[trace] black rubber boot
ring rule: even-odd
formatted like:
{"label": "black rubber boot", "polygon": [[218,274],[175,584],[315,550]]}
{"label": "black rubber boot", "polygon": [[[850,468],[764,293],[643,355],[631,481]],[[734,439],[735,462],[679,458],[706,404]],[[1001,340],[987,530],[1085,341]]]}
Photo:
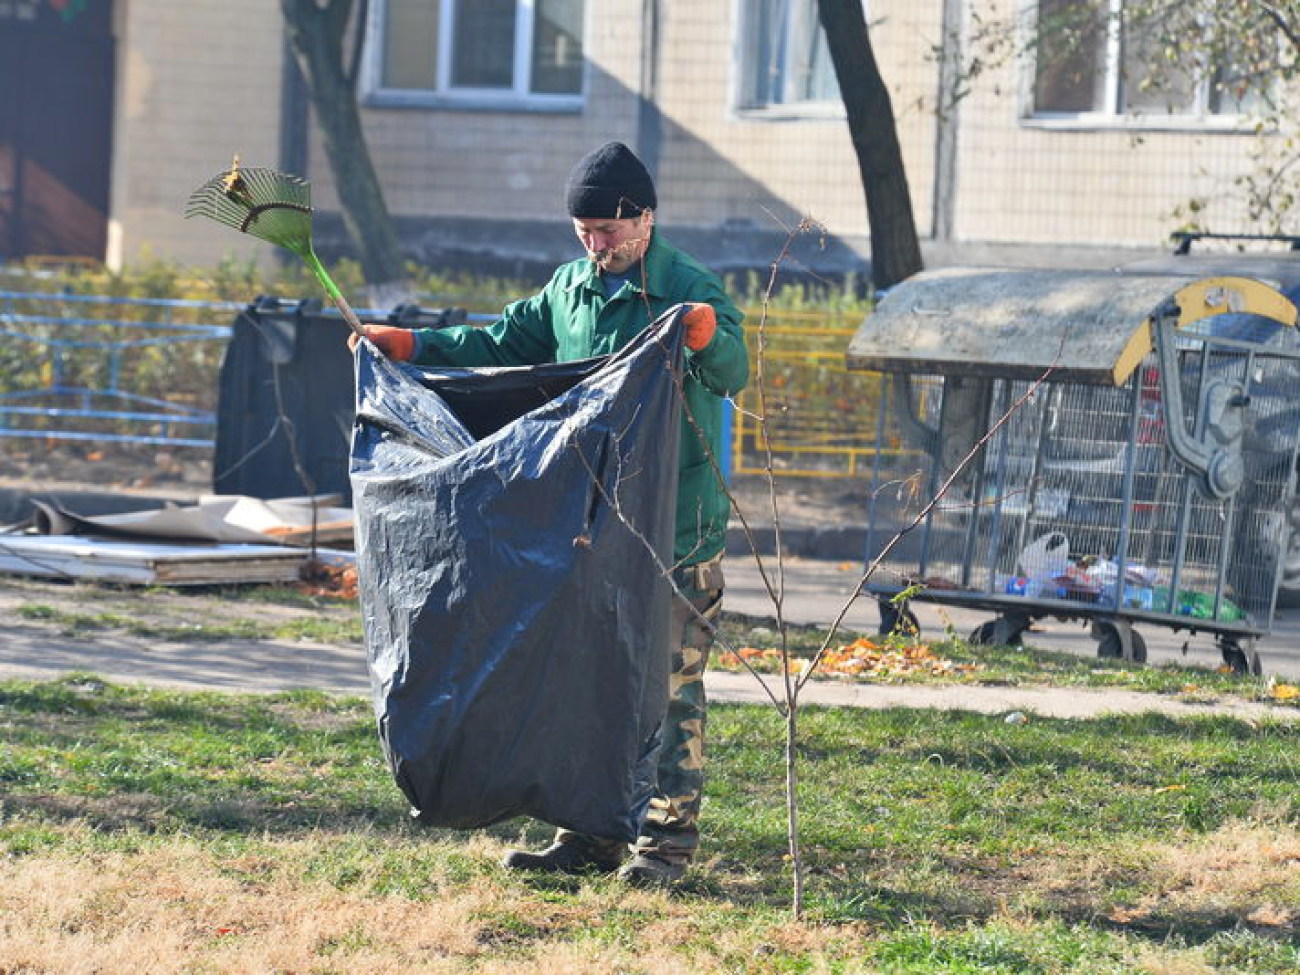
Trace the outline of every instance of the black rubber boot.
{"label": "black rubber boot", "polygon": [[544,850],[536,853],[522,850],[509,851],[502,862],[507,870],[570,874],[611,873],[618,869],[622,858],[622,845],[593,844],[579,841],[555,842]]}
{"label": "black rubber boot", "polygon": [[619,878],[635,886],[646,887],[669,887],[678,882],[685,874],[688,864],[684,859],[662,857],[655,854],[642,852],[638,854],[618,871]]}

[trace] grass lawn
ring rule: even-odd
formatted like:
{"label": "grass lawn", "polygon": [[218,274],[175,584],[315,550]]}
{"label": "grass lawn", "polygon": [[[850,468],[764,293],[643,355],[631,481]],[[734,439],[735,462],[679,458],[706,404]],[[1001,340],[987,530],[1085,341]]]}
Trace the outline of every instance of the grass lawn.
{"label": "grass lawn", "polygon": [[791,918],[779,718],[767,708],[716,705],[711,711],[711,758],[703,856],[679,891],[630,891],[614,879],[530,880],[509,875],[497,865],[508,844],[546,842],[548,828],[519,820],[465,834],[414,825],[382,761],[367,701],[308,693],[254,696],[145,691],[79,675],[52,683],[0,683],[0,972],[682,972],[1296,972],[1300,963],[1300,725],[1206,717],[1183,722],[1156,715],[1007,723],[999,717],[923,710],[804,710],[801,720],[802,834],[808,865],[806,917]]}

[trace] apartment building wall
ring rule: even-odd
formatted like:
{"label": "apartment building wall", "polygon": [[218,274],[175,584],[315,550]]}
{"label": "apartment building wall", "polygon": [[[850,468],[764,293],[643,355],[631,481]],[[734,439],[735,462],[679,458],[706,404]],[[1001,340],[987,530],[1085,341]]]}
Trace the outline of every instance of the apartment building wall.
{"label": "apartment building wall", "polygon": [[[562,211],[564,178],[577,155],[611,138],[626,141],[645,155],[662,187],[661,225],[708,249],[719,265],[765,266],[788,228],[807,216],[842,246],[836,269],[854,266],[867,251],[866,209],[843,112],[785,116],[736,110],[738,0],[697,3],[604,0],[586,5],[587,86],[581,111],[515,111],[398,107],[377,103],[363,78],[363,125],[390,209],[416,255],[450,254],[459,260],[485,252],[537,266],[577,252]],[[181,6],[156,0],[121,0],[116,11],[119,59],[108,259],[114,265],[155,257],[202,265],[227,256],[269,258],[269,246],[182,215],[185,197],[238,152],[246,165],[280,165],[282,109],[283,27],[278,6],[251,0],[191,0]],[[932,89],[933,66],[924,55],[938,18],[938,5],[879,0],[873,4],[873,41],[894,100],[922,233],[927,229],[932,158],[932,118],[914,105]],[[324,250],[345,251],[329,167],[313,125],[302,173],[311,177]],[[819,241],[807,248],[809,260],[825,252]]]}
{"label": "apartment building wall", "polygon": [[[664,30],[664,68],[659,100],[667,131],[662,179],[675,190],[665,217],[736,227],[781,230],[807,218],[861,252],[866,250],[867,212],[858,166],[843,108],[746,111],[737,107],[738,78],[745,56],[737,38],[737,3],[671,4]],[[871,5],[873,46],[894,105],[913,203],[922,233],[927,232],[933,174],[933,116],[916,102],[931,103],[937,67],[927,59],[928,45],[937,37],[938,5],[876,0]]]}
{"label": "apartment building wall", "polygon": [[[458,106],[444,107],[397,105],[376,94],[378,66],[373,45],[362,82],[363,123],[372,158],[403,240],[417,258],[433,266],[445,263],[535,274],[545,267],[581,253],[564,213],[564,182],[570,168],[581,153],[611,138],[636,144],[641,54],[641,4],[636,0],[607,0],[587,4],[585,54],[589,61],[586,97],[580,111]],[[338,207],[318,133],[313,135],[310,166],[318,204],[324,210]],[[339,245],[337,225],[322,220],[322,247],[326,252]],[[378,21],[370,24],[373,42],[378,42]]]}
{"label": "apartment building wall", "polygon": [[[737,109],[738,0],[699,3],[604,0],[586,5],[587,86],[580,112],[393,106],[374,94],[376,65],[371,64],[363,86],[363,117],[370,149],[391,210],[416,253],[429,263],[474,261],[476,255],[508,269],[512,260],[533,270],[578,253],[563,210],[563,185],[569,168],[580,154],[610,139],[624,140],[642,154],[660,186],[659,219],[665,232],[720,269],[766,266],[777,254],[788,231],[806,217],[819,226],[805,241],[800,259],[838,271],[861,269],[867,249],[867,220],[861,182],[842,107],[816,113],[743,112]],[[933,117],[915,105],[933,90],[935,66],[925,56],[937,29],[938,6],[879,0],[880,26],[873,30],[882,67],[900,112],[900,132],[923,234],[927,228],[933,160]],[[310,166],[322,209],[336,207],[323,152],[315,142]]]}
{"label": "apartment building wall", "polygon": [[[720,267],[763,267],[774,257],[788,229],[806,217],[819,225],[804,245],[802,258],[840,271],[860,265],[869,248],[861,183],[843,112],[804,114],[745,113],[736,109],[738,0],[660,3],[655,23],[644,0],[604,0],[586,5],[587,86],[581,111],[512,111],[388,106],[373,99],[373,73],[362,79],[363,126],[390,210],[416,256],[472,263],[479,254],[532,271],[578,252],[563,212],[563,181],[581,152],[610,139],[621,139],[643,152],[661,187],[660,224]],[[270,246],[204,222],[183,219],[187,194],[239,153],[245,165],[279,165],[282,110],[283,26],[278,6],[250,0],[191,0],[182,6],[155,0],[122,0],[117,9],[119,68],[108,260],[115,265],[156,257],[204,266],[227,256],[269,258]],[[919,105],[933,89],[934,64],[925,56],[937,26],[939,5],[880,0],[873,4],[873,42],[895,104],[919,227],[927,233],[933,152],[933,117]],[[331,174],[314,125],[301,172],[312,179],[323,252],[346,253]],[[826,239],[841,245],[828,259]]]}
{"label": "apartment building wall", "polygon": [[1219,232],[1245,232],[1254,229],[1231,189],[1233,178],[1249,172],[1253,136],[1246,133],[1148,129],[1099,130],[1041,127],[1017,118],[1010,105],[979,97],[963,110],[955,235],[961,240],[1048,244],[1060,243],[1144,247],[1161,246],[1181,221],[1175,211],[1194,197],[1205,197],[1211,206],[1200,218]]}
{"label": "apartment building wall", "polygon": [[[586,88],[580,108],[557,110],[406,106],[376,98],[373,62],[362,84],[363,125],[389,206],[412,253],[429,264],[476,265],[535,274],[578,251],[563,211],[563,180],[578,155],[610,138],[629,142],[647,159],[661,187],[660,222],[666,233],[721,270],[768,267],[790,229],[806,216],[824,230],[805,235],[796,261],[830,272],[861,269],[869,250],[865,199],[842,108],[742,111],[736,95],[745,54],[738,36],[741,0],[588,0],[585,23]],[[1231,181],[1251,169],[1254,134],[1145,124],[1093,128],[1026,119],[1026,67],[1010,62],[981,80],[950,116],[935,115],[940,70],[933,53],[945,14],[969,21],[973,4],[959,0],[871,0],[871,40],[894,107],[918,230],[923,238],[938,234],[942,262],[978,260],[998,249],[1012,261],[1046,260],[1049,248],[1160,247],[1175,222],[1174,209],[1195,195],[1211,201],[1201,218],[1216,230],[1251,231]],[[115,265],[151,256],[207,265],[227,254],[267,258],[269,246],[181,214],[187,194],[239,152],[246,165],[279,165],[285,114],[302,110],[282,103],[284,32],[278,5],[255,0],[120,0],[115,9],[119,45],[109,256]],[[348,252],[327,162],[313,126],[299,172],[311,177],[318,210],[318,240],[326,257]],[[953,163],[941,168],[936,152],[941,133],[952,136]],[[978,8],[985,20],[1013,1]]]}
{"label": "apartment building wall", "polygon": [[183,211],[189,192],[227,166],[236,152],[246,165],[276,165],[280,134],[280,102],[283,32],[279,5],[259,0],[120,0],[115,9],[118,61],[108,252],[110,267],[155,258],[208,266],[228,255],[268,259],[271,247],[204,220],[184,220]]}
{"label": "apartment building wall", "polygon": [[[1102,247],[1162,248],[1181,219],[1174,212],[1196,196],[1210,204],[1199,219],[1218,232],[1256,232],[1232,186],[1233,179],[1252,170],[1251,154],[1259,144],[1249,120],[1234,128],[1220,120],[1203,123],[1148,117],[1101,124],[1066,120],[1053,121],[1028,118],[1030,65],[1024,60],[1007,63],[977,84],[959,107],[954,233],[957,242],[1020,245],[1038,249],[1062,244]],[[980,10],[987,19],[1008,13],[1007,0]]]}

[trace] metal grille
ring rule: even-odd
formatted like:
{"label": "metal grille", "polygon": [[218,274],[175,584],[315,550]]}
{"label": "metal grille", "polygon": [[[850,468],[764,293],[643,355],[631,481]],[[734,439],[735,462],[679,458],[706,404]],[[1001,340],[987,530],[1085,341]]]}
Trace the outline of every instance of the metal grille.
{"label": "metal grille", "polygon": [[[778,476],[845,477],[861,476],[878,448],[874,435],[882,385],[879,375],[848,372],[843,354],[854,329],[810,323],[801,326],[795,316],[784,316],[775,324],[747,325],[747,338],[751,362],[751,382],[737,398],[733,424],[732,471],[739,474],[761,474],[767,471],[770,450],[772,472]],[[759,398],[761,380],[766,410]]]}
{"label": "metal grille", "polygon": [[[893,595],[912,583],[921,586],[920,597],[1040,615],[1113,614],[1211,630],[1256,630],[1270,621],[1285,542],[1282,529],[1294,487],[1300,408],[1294,396],[1300,369],[1294,333],[1283,329],[1284,347],[1259,345],[1210,335],[1178,334],[1174,356],[1177,376],[1163,376],[1159,356],[1150,354],[1126,385],[1116,388],[1043,381],[891,376],[890,419],[880,422],[880,431],[902,429],[911,449],[890,461],[884,450],[872,473],[869,552],[878,552],[952,476],[952,483],[932,512],[895,546],[869,587],[879,595]],[[1169,424],[1177,422],[1214,460],[1209,473],[1191,469],[1174,452]],[[975,460],[954,476],[963,458],[974,448]],[[1171,413],[1170,401],[1182,401],[1180,414]],[[1216,494],[1224,479],[1236,489]]]}
{"label": "metal grille", "polygon": [[230,329],[228,323],[241,306],[233,303],[121,298],[102,296],[0,292],[0,437],[211,447],[215,420],[215,375]]}

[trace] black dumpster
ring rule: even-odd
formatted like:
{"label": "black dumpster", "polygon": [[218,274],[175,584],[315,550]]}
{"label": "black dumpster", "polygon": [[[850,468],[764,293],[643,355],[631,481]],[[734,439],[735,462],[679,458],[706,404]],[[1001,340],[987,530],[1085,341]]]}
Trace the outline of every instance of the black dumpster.
{"label": "black dumpster", "polygon": [[[236,317],[220,371],[218,411],[212,487],[218,494],[240,494],[264,499],[316,494],[338,494],[350,505],[349,450],[354,414],[354,381],[352,355],[346,344],[350,329],[337,311],[315,299],[291,300],[261,295]],[[385,323],[414,328],[464,323],[466,316],[463,309],[426,309],[414,304],[402,304],[383,317]],[[378,314],[362,316],[376,321]]]}

